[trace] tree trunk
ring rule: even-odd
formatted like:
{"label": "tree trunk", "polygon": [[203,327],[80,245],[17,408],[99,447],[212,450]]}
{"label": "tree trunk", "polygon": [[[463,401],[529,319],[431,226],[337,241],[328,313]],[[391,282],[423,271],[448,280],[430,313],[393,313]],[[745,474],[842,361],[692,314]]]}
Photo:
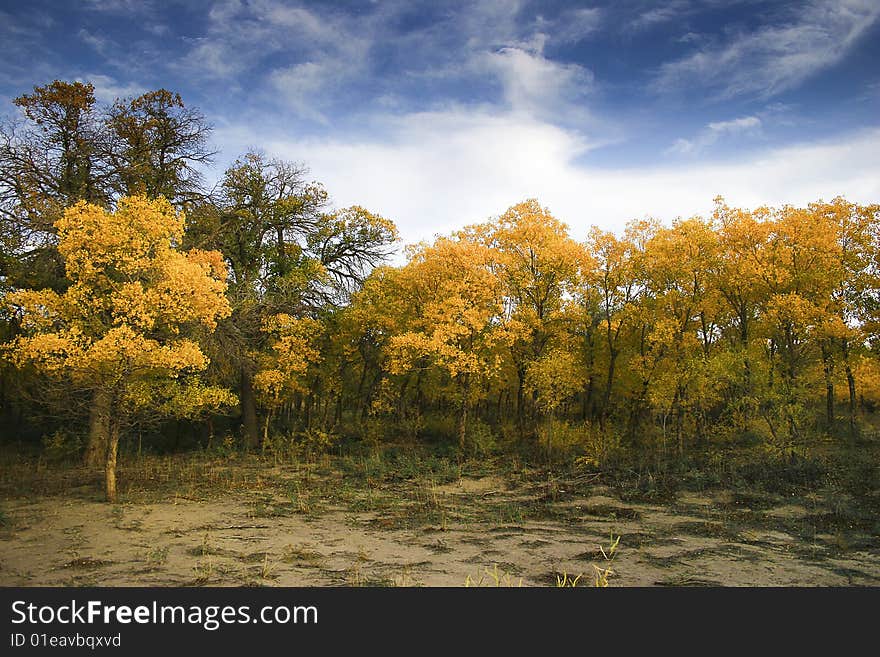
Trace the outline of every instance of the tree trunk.
{"label": "tree trunk", "polygon": [[111,393],[104,389],[97,389],[93,394],[90,412],[88,441],[84,457],[85,466],[98,467],[105,465],[111,416]]}
{"label": "tree trunk", "polygon": [[241,369],[240,380],[241,394],[240,398],[241,410],[242,432],[246,447],[253,449],[258,448],[260,444],[256,407],[256,402],[251,374],[244,368]]}
{"label": "tree trunk", "polygon": [[517,427],[521,438],[525,436],[524,411],[524,403],[525,397],[524,393],[525,387],[525,365],[517,365],[517,392],[516,413]]}
{"label": "tree trunk", "polygon": [[604,430],[605,422],[609,414],[611,394],[614,380],[616,360],[619,352],[610,346],[609,357],[609,362],[606,383],[602,401],[602,406],[599,417],[600,427]]}
{"label": "tree trunk", "polygon": [[269,429],[272,416],[272,412],[270,411],[266,413],[263,429],[262,446],[265,451],[268,440]]}
{"label": "tree trunk", "polygon": [[[743,356],[743,381],[742,398],[750,398],[752,390],[752,368],[749,355],[749,331],[748,316],[745,309],[741,307],[739,311],[740,331],[740,344]],[[739,428],[742,430],[746,429],[751,418],[751,409],[747,403],[742,406],[742,423]]]}
{"label": "tree trunk", "polygon": [[821,345],[821,351],[826,392],[826,428],[830,435],[834,425],[834,393],[833,370],[833,363],[828,345],[823,341]]}
{"label": "tree trunk", "polygon": [[362,423],[366,417],[367,409],[367,403],[365,391],[366,386],[367,372],[368,367],[366,357],[364,357],[364,362],[357,391],[357,399],[358,409],[357,416]]}
{"label": "tree trunk", "polygon": [[108,423],[107,442],[105,465],[105,486],[106,498],[109,503],[117,503],[117,487],[116,476],[117,458],[119,438],[119,427],[117,422],[112,417]]}
{"label": "tree trunk", "polygon": [[679,457],[683,457],[684,451],[683,415],[683,406],[682,399],[684,392],[681,385],[677,385],[672,405],[672,413],[674,418],[678,453]]}
{"label": "tree trunk", "polygon": [[458,429],[459,448],[462,455],[465,450],[468,413],[469,381],[469,377],[465,376],[462,388],[462,396],[460,410]]}
{"label": "tree trunk", "polygon": [[845,371],[848,387],[849,398],[848,407],[850,437],[855,438],[857,433],[856,416],[856,391],[855,378],[851,368],[849,357],[849,347],[848,342],[845,338],[843,341],[843,350]]}

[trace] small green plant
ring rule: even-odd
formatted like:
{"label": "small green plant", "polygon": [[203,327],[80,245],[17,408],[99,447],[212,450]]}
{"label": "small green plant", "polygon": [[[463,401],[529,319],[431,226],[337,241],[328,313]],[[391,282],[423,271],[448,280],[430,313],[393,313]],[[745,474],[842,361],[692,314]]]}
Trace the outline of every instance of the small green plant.
{"label": "small green plant", "polygon": [[602,429],[597,425],[585,423],[580,426],[581,436],[580,447],[583,451],[582,455],[575,459],[575,466],[598,468],[603,467],[609,462],[619,456],[621,449],[621,437],[610,425]]}
{"label": "small green plant", "polygon": [[417,582],[413,579],[411,571],[411,566],[407,565],[404,565],[400,574],[392,578],[392,582],[395,587],[410,587],[417,586]]}
{"label": "small green plant", "polygon": [[235,436],[230,433],[226,433],[223,437],[221,441],[210,448],[213,451],[219,456],[227,459],[231,459],[238,456],[240,450],[238,442]]}
{"label": "small green plant", "polygon": [[202,555],[208,555],[212,553],[213,549],[211,545],[211,541],[209,532],[206,532],[203,538],[201,549]]}
{"label": "small green plant", "polygon": [[290,493],[291,502],[295,511],[301,514],[308,515],[312,513],[313,509],[313,505],[311,501],[311,497],[306,489],[302,487],[299,481],[296,481]]}
{"label": "small green plant", "polygon": [[304,545],[299,545],[289,544],[283,549],[282,559],[286,562],[301,565],[316,567],[320,565],[325,557],[319,552],[315,551]]}
{"label": "small green plant", "polygon": [[165,545],[154,549],[149,552],[146,559],[151,566],[156,566],[164,564],[167,561],[169,552],[169,546]]}
{"label": "small green plant", "polygon": [[361,562],[357,559],[346,572],[346,585],[353,587],[360,587],[365,586],[365,581],[361,569]]}
{"label": "small green plant", "polygon": [[205,583],[209,581],[214,577],[215,569],[213,560],[209,557],[208,557],[193,567],[197,583]]}

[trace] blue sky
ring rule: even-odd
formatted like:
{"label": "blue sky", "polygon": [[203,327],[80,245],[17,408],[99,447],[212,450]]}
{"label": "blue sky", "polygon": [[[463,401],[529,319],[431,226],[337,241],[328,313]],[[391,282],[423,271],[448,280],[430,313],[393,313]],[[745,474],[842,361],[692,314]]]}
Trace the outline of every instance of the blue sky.
{"label": "blue sky", "polygon": [[496,215],[520,200],[535,196],[582,238],[591,224],[619,231],[626,220],[650,215],[665,220],[709,211],[716,194],[737,205],[797,203],[840,195],[861,202],[880,200],[880,0],[808,0],[803,2],[716,0],[587,2],[488,0],[483,2],[222,0],[109,0],[0,2],[0,112],[13,114],[10,99],[54,78],[90,80],[102,102],[160,87],[175,90],[213,122],[217,162],[207,177],[215,180],[230,161],[252,147],[308,165],[314,178],[324,182],[337,206],[359,203],[396,221],[407,243]]}

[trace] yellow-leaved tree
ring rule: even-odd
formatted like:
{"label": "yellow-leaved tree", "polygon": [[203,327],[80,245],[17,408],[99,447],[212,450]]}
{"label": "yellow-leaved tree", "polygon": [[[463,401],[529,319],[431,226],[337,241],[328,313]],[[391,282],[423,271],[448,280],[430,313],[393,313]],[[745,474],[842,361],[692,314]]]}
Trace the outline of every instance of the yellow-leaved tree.
{"label": "yellow-leaved tree", "polygon": [[412,254],[411,260],[403,270],[404,280],[415,312],[407,331],[390,339],[390,368],[393,373],[402,373],[429,363],[439,368],[454,382],[457,389],[459,407],[457,432],[460,449],[464,451],[467,431],[468,414],[473,395],[480,385],[497,374],[508,338],[500,322],[503,306],[497,279],[491,270],[490,252],[485,246],[466,239],[438,238],[432,246],[424,245]]}
{"label": "yellow-leaved tree", "polygon": [[517,376],[517,422],[522,431],[524,421],[526,376],[530,366],[542,357],[558,338],[567,323],[566,300],[575,293],[584,275],[593,265],[592,258],[585,248],[569,237],[567,225],[557,219],[535,199],[529,199],[511,207],[495,221],[471,228],[473,234],[484,241],[492,254],[493,270],[499,282],[504,306],[503,323],[511,344],[510,353]]}
{"label": "yellow-leaved tree", "polygon": [[261,369],[254,377],[254,387],[258,393],[261,404],[267,411],[264,421],[263,434],[263,444],[267,444],[270,424],[273,414],[286,403],[290,403],[295,393],[309,391],[305,378],[310,365],[318,363],[320,359],[320,353],[314,342],[320,330],[319,321],[309,318],[296,318],[288,314],[280,313],[271,317],[265,321],[263,329],[271,338],[271,352],[261,354]]}
{"label": "yellow-leaved tree", "polygon": [[217,251],[179,250],[185,219],[163,198],[152,200],[140,195],[121,199],[113,212],[82,201],[68,208],[55,224],[59,238],[58,251],[64,260],[69,287],[61,294],[48,290],[19,290],[8,294],[5,301],[20,321],[20,335],[4,346],[5,355],[19,366],[31,365],[39,371],[91,395],[88,452],[93,463],[104,463],[107,500],[113,502],[117,500],[116,467],[120,429],[148,413],[184,417],[236,403],[231,392],[202,384],[196,375],[209,364],[197,342],[200,332],[213,330],[218,319],[228,316],[230,311],[226,296],[226,266]]}

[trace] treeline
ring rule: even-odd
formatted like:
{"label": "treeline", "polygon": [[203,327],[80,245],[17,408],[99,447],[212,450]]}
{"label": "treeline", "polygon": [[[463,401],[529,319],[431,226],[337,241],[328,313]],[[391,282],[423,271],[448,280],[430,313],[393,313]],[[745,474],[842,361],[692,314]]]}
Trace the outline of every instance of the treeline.
{"label": "treeline", "polygon": [[818,436],[856,438],[880,395],[880,369],[877,358],[880,206],[852,204],[841,198],[802,207],[735,209],[718,199],[713,215],[663,224],[633,221],[620,236],[596,229],[577,237],[533,199],[512,207],[499,217],[408,249],[406,266],[382,266],[397,240],[393,223],[360,207],[332,210],[327,192],[299,165],[248,152],[233,163],[212,190],[200,174],[212,158],[207,120],[166,89],[99,107],[90,84],[58,81],[15,99],[19,114],[0,128],[0,293],[3,297],[0,340],[4,345],[0,412],[7,440],[41,440],[57,447],[79,434],[87,462],[106,465],[109,497],[114,499],[116,450],[121,435],[147,437],[147,444],[211,445],[224,438],[250,449],[282,450],[294,444],[328,445],[336,439],[431,441],[453,445],[464,454],[519,447],[562,449],[599,465],[624,453],[684,453],[692,447],[746,438],[776,450],[791,450]]}
{"label": "treeline", "polygon": [[162,89],[101,107],[90,83],[54,81],[14,100],[19,112],[0,126],[0,291],[3,301],[0,335],[4,351],[0,397],[3,432],[6,440],[42,439],[57,448],[83,449],[87,463],[106,465],[109,497],[115,497],[115,461],[119,437],[136,433],[160,442],[168,435],[210,442],[215,431],[235,433],[246,447],[258,447],[267,427],[259,415],[269,408],[255,382],[266,385],[274,331],[288,319],[323,325],[361,284],[373,266],[388,255],[397,236],[393,223],[360,207],[332,209],[324,187],[308,180],[304,166],[248,152],[232,163],[214,188],[207,189],[201,173],[213,154],[209,144],[211,127],[199,111],[186,107],[178,94]]}

